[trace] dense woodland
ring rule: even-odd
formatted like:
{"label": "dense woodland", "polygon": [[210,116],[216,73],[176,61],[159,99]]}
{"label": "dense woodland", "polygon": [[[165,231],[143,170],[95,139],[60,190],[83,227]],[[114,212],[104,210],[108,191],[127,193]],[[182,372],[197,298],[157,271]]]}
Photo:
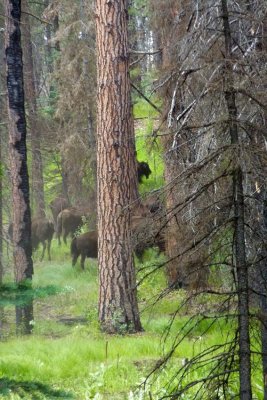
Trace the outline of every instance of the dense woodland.
{"label": "dense woodland", "polygon": [[38,0],[0,0],[0,365],[0,398],[17,399],[211,399],[267,399],[267,189],[266,185],[267,163],[267,0]]}

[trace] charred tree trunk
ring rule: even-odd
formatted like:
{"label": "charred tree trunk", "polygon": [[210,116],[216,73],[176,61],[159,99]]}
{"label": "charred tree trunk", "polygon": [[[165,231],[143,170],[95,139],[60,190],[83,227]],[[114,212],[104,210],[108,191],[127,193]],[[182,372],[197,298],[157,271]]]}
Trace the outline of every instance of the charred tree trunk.
{"label": "charred tree trunk", "polygon": [[243,174],[238,155],[238,148],[240,144],[239,135],[238,135],[236,98],[234,86],[233,69],[232,42],[227,0],[221,0],[223,24],[223,31],[225,43],[225,99],[228,112],[230,137],[236,156],[234,159],[236,163],[233,175],[233,201],[235,222],[234,225],[234,246],[238,292],[238,310],[239,314],[238,318],[239,334],[239,365],[240,397],[241,400],[248,400],[252,399],[251,377],[251,358],[249,324],[249,302],[248,279],[248,267],[246,259],[245,234],[245,220],[243,184]]}
{"label": "charred tree trunk", "polygon": [[131,241],[131,216],[129,207],[133,199],[133,190],[131,186],[134,180],[133,175],[133,127],[131,111],[128,44],[127,29],[127,8],[124,0],[113,1],[96,0],[96,11],[97,53],[98,80],[97,143],[98,148],[97,155],[98,202],[99,264],[100,295],[99,300],[99,319],[103,330],[109,333],[119,333],[124,330],[134,332],[142,330],[138,310],[135,273]]}
{"label": "charred tree trunk", "polygon": [[44,186],[43,177],[43,166],[41,150],[41,138],[40,131],[38,124],[36,94],[36,90],[34,78],[35,75],[34,70],[33,56],[31,34],[31,30],[29,18],[27,0],[22,1],[24,11],[23,16],[23,46],[24,74],[25,94],[26,102],[28,106],[29,118],[29,123],[31,135],[32,163],[32,191],[34,207],[36,214],[43,217],[45,216]]}
{"label": "charred tree trunk", "polygon": [[[2,151],[2,144],[3,130],[1,126],[0,127],[0,284],[2,283],[3,279],[3,169],[2,164],[3,166]],[[4,119],[3,111],[2,111],[4,107],[4,102],[2,96],[0,98],[0,120],[3,121]],[[0,61],[0,70],[3,71],[4,67],[2,58]],[[2,76],[0,73],[0,94],[2,91]],[[1,40],[0,46],[0,50],[1,54],[4,49],[3,43]],[[0,11],[1,12],[2,11],[2,7],[1,6]],[[0,318],[1,320],[1,315]]]}
{"label": "charred tree trunk", "polygon": [[[2,167],[2,149],[1,128],[0,130],[0,284],[2,283],[3,279],[3,183],[2,176],[3,178]],[[0,102],[0,107],[1,105],[1,100]],[[1,84],[0,86],[1,88]]]}
{"label": "charred tree trunk", "polygon": [[[265,243],[265,239],[267,232],[267,192],[265,183],[261,186],[264,188],[261,194],[262,215],[261,222],[261,232],[263,240],[263,247],[262,256],[263,260],[260,265],[260,304],[261,312],[263,320],[261,322],[261,334],[262,356],[263,381],[264,389],[264,400],[267,400],[267,300],[266,296],[267,290],[267,249]],[[263,22],[262,36],[261,40],[262,50],[266,62],[267,52],[267,14],[266,12]],[[265,110],[265,125],[267,125],[267,113]],[[264,65],[265,68],[265,62]]]}
{"label": "charred tree trunk", "polygon": [[6,38],[5,49],[7,68],[8,113],[9,117],[9,140],[11,183],[12,187],[13,213],[13,237],[14,253],[15,281],[18,283],[26,279],[31,279],[33,273],[31,236],[31,218],[29,198],[29,184],[27,164],[26,135],[26,126],[24,98],[22,56],[20,27],[21,13],[21,8],[20,1],[12,0],[5,0],[6,30]]}

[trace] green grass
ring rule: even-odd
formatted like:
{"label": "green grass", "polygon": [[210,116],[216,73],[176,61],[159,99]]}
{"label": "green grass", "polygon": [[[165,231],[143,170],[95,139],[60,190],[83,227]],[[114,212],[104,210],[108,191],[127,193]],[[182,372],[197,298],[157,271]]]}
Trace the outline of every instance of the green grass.
{"label": "green grass", "polygon": [[[86,268],[83,272],[78,265],[72,269],[68,246],[63,245],[59,247],[54,239],[51,250],[53,261],[39,261],[41,249],[34,254],[35,266],[35,271],[33,279],[33,288],[47,287],[51,284],[61,289],[45,297],[37,297],[34,302],[34,330],[32,336],[20,337],[15,337],[14,318],[14,308],[10,304],[6,309],[9,315],[4,317],[9,328],[5,337],[5,341],[0,343],[0,375],[2,379],[2,391],[0,395],[6,398],[23,398],[23,393],[30,397],[27,388],[37,384],[36,392],[42,398],[50,398],[49,391],[58,391],[59,399],[62,392],[66,391],[78,399],[92,398],[97,392],[108,398],[124,396],[134,388],[144,374],[143,370],[154,363],[161,355],[160,339],[158,333],[147,332],[136,335],[116,336],[106,336],[100,332],[97,320],[97,299],[98,295],[97,278],[97,262],[90,260],[86,260]],[[47,386],[41,390],[41,384]],[[14,326],[12,331],[9,326]]]}
{"label": "green grass", "polygon": [[[96,399],[115,399],[143,400],[150,399],[149,391],[154,400],[166,392],[166,385],[170,378],[182,365],[182,360],[190,359],[204,349],[222,342],[235,331],[233,324],[221,318],[214,325],[211,318],[202,318],[198,311],[206,303],[211,304],[215,301],[211,295],[204,295],[197,301],[176,313],[187,294],[183,291],[172,292],[156,302],[158,295],[166,286],[164,271],[161,267],[138,287],[138,293],[142,323],[145,331],[134,335],[105,335],[100,331],[97,319],[98,284],[96,261],[86,259],[85,272],[78,265],[72,269],[68,246],[63,245],[59,248],[55,239],[52,244],[52,261],[39,262],[40,250],[34,254],[35,264],[35,272],[33,280],[33,292],[42,288],[46,296],[36,296],[34,302],[34,327],[32,336],[15,337],[15,316],[13,303],[4,307],[4,320],[0,345],[0,399],[14,400],[25,399],[75,399],[79,400]],[[145,392],[140,386],[149,372],[170,348],[174,341],[178,342],[187,331],[187,336],[175,350],[171,361],[152,382],[148,381]],[[151,250],[148,254],[144,265],[137,265],[148,272],[164,260]],[[254,381],[256,398],[262,398],[260,369],[258,366]],[[188,373],[187,380],[195,379],[208,372],[203,369],[197,373]],[[52,286],[59,290],[47,293],[46,289]],[[138,274],[139,282],[144,275],[143,272]],[[232,392],[239,390],[233,383]],[[196,313],[198,317],[190,319]]]}

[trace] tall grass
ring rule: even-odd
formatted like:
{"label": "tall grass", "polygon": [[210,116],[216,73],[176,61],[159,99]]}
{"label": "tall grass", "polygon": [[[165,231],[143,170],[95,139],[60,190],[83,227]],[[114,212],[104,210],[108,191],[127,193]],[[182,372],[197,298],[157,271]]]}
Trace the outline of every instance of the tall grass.
{"label": "tall grass", "polygon": [[[220,343],[228,337],[233,327],[228,321],[221,318],[214,324],[210,318],[201,319],[200,315],[192,318],[204,304],[211,304],[214,300],[211,295],[201,295],[198,301],[190,302],[177,313],[187,294],[183,291],[171,292],[158,300],[159,295],[167,285],[163,268],[158,268],[164,261],[155,251],[149,250],[142,265],[137,265],[139,286],[138,291],[139,304],[144,332],[135,335],[107,336],[100,331],[97,316],[98,283],[97,272],[97,263],[93,260],[86,260],[85,271],[81,270],[79,263],[73,269],[69,252],[69,245],[58,246],[55,239],[52,244],[52,261],[39,261],[40,250],[34,254],[35,272],[33,279],[33,290],[53,286],[59,289],[47,296],[36,297],[34,301],[34,326],[32,335],[24,337],[15,337],[15,318],[14,305],[5,306],[2,330],[6,332],[0,343],[0,398],[11,400],[24,399],[35,399],[70,398],[79,400],[94,399],[106,399],[153,400],[159,398],[177,385],[176,375],[184,360],[190,360],[204,349]],[[172,347],[186,333],[186,337],[173,352],[172,360],[160,370],[160,374],[146,380],[147,375]],[[261,398],[261,374],[258,360],[258,365],[254,380],[254,394]],[[187,382],[208,372],[203,368],[198,372],[187,373]],[[238,386],[233,383],[230,388],[233,394],[238,391]],[[143,281],[144,275],[154,269],[156,271]],[[169,387],[168,384],[172,375],[175,377]],[[189,391],[186,399],[192,398]]]}

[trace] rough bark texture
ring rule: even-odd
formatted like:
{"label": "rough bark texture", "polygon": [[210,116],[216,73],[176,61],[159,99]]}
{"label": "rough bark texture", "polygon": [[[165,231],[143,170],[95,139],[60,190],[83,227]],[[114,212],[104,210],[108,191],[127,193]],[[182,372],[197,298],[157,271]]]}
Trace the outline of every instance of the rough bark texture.
{"label": "rough bark texture", "polygon": [[10,162],[10,170],[12,190],[13,212],[13,237],[15,278],[16,282],[20,282],[28,278],[32,278],[33,271],[31,237],[31,220],[29,200],[29,183],[27,165],[26,136],[26,126],[24,101],[23,75],[20,25],[21,13],[21,5],[20,1],[14,0],[5,0],[6,30],[6,38],[5,49],[7,68],[8,111],[9,117],[9,140]]}
{"label": "rough bark texture", "polygon": [[128,69],[129,58],[128,53],[127,22],[127,9],[125,0],[112,1],[96,0],[97,53],[98,79],[97,143],[98,147],[98,166],[97,170],[98,184],[98,196],[99,270],[100,291],[99,304],[99,317],[103,330],[110,333],[124,330],[133,331],[142,330],[138,311],[134,264],[131,243],[131,218],[129,206],[133,198],[133,190],[131,186],[133,179],[133,167],[132,122],[130,92],[130,83]]}
{"label": "rough bark texture", "polygon": [[[238,320],[239,330],[239,369],[240,391],[240,400],[247,400],[252,399],[251,376],[250,344],[249,325],[249,303],[248,280],[248,268],[246,260],[245,231],[243,180],[243,175],[237,151],[236,163],[236,167],[233,173],[233,200],[235,221],[234,226],[234,247],[237,279],[238,291],[238,306],[239,316]],[[233,74],[232,43],[227,0],[222,0],[223,31],[225,42],[225,98],[229,119],[229,131],[231,139],[231,144],[238,149],[239,144],[239,139],[237,121],[237,113]]]}
{"label": "rough bark texture", "polygon": [[[2,133],[0,128],[0,284],[2,283],[3,279],[3,271],[4,273],[3,266],[3,189],[2,170],[2,137],[1,135]],[[2,105],[0,100],[0,106],[2,109],[1,105]]]}
{"label": "rough bark texture", "polygon": [[33,329],[32,320],[33,322],[33,304],[31,301],[29,304],[21,306],[16,306],[16,332],[18,335],[23,334],[31,334]]}
{"label": "rough bark texture", "polygon": [[38,126],[36,95],[36,90],[34,78],[35,74],[34,72],[33,55],[31,36],[31,29],[30,25],[28,5],[26,0],[23,0],[22,4],[24,13],[23,14],[23,50],[24,72],[25,97],[28,108],[29,120],[29,125],[31,136],[32,164],[32,191],[34,208],[36,215],[45,217],[44,185],[43,178],[43,167],[41,149],[41,139],[40,130]]}
{"label": "rough bark texture", "polygon": [[[2,141],[3,133],[4,133],[2,128],[0,125],[0,284],[2,283],[3,279],[3,224],[3,177],[2,156]],[[2,97],[0,97],[0,121],[4,120],[4,114],[5,110],[3,110],[4,102]],[[4,68],[4,64],[2,59],[0,59],[0,66],[1,72]],[[3,42],[0,42],[0,52],[2,53],[4,49],[4,45]],[[0,76],[0,92],[2,92],[2,76]],[[0,325],[1,323],[1,309],[0,311]],[[0,7],[0,12],[2,11],[2,7]],[[1,325],[0,328],[1,330]]]}
{"label": "rough bark texture", "polygon": [[[266,296],[267,282],[267,251],[265,243],[264,243],[262,251],[263,260],[260,266],[260,292],[262,293],[260,297],[260,302],[261,312],[263,316],[262,327],[261,331],[262,349],[262,363],[263,373],[264,395],[264,400],[267,400],[267,300]],[[265,189],[262,194],[261,199],[262,208],[261,229],[263,237],[265,239],[267,232],[267,190]],[[267,14],[266,14],[263,21],[262,51],[267,55]],[[265,111],[265,126],[267,126],[267,111]],[[263,187],[266,188],[265,179]]]}
{"label": "rough bark texture", "polygon": [[[51,32],[51,26],[50,24],[46,24],[45,28],[46,44],[45,48],[46,60],[47,71],[50,75],[53,71],[52,50],[51,46],[51,42],[50,42],[52,37]],[[50,0],[44,0],[44,7],[47,8],[49,7]]]}
{"label": "rough bark texture", "polygon": [[[166,107],[164,113],[165,118],[167,119],[166,128],[167,133],[162,139],[165,155],[164,159],[165,167],[164,176],[166,185],[169,189],[166,198],[166,208],[168,220],[166,239],[166,251],[169,261],[166,267],[166,271],[169,287],[176,288],[187,286],[190,279],[192,284],[198,278],[192,274],[192,268],[186,268],[186,261],[181,257],[178,258],[178,254],[184,250],[192,239],[192,232],[189,224],[185,224],[182,213],[177,212],[177,204],[182,203],[186,193],[190,192],[188,181],[185,185],[177,184],[177,178],[188,166],[186,161],[191,150],[184,145],[184,136],[174,142],[174,133],[177,129],[176,120],[176,114],[179,114],[183,108],[183,89],[177,86],[176,79],[172,79],[166,88],[164,94]],[[174,51],[175,47],[184,36],[187,31],[191,14],[191,9],[188,1],[175,2],[168,8],[167,15],[167,19],[172,22],[166,26],[164,30],[165,34],[162,40],[162,63],[163,71],[171,71],[173,67],[177,69],[177,55]],[[175,16],[181,14],[180,20],[178,25]],[[190,270],[191,278],[188,277],[188,270]]]}
{"label": "rough bark texture", "polygon": [[[179,192],[176,186],[172,185],[166,197],[166,208],[168,215],[168,220],[166,240],[166,251],[169,261],[166,267],[166,272],[169,288],[179,288],[183,283],[185,277],[185,273],[181,265],[178,265],[177,255],[180,247],[179,241],[180,233],[184,231],[184,227],[179,224],[178,216],[171,210],[175,210],[175,205],[179,203]],[[169,135],[164,138],[163,142],[166,153],[165,160],[165,171],[164,175],[166,184],[170,186],[177,173],[179,166],[179,160],[175,150],[170,151],[172,139],[172,135]]]}
{"label": "rough bark texture", "polygon": [[[171,186],[167,196],[166,197],[166,211],[168,215],[168,219],[166,239],[166,251],[169,261],[166,267],[166,273],[169,287],[175,288],[180,286],[183,280],[183,270],[178,264],[177,256],[179,247],[179,233],[181,230],[178,219],[173,211],[176,205],[180,200],[180,194],[175,185],[172,184],[174,178],[180,171],[183,166],[181,167],[176,149],[172,149],[173,138],[172,125],[166,123],[166,129],[169,134],[163,137],[162,142],[165,154],[164,161],[164,176],[166,186]],[[178,37],[179,33],[178,29],[174,27],[174,22],[171,16],[171,9],[168,9],[168,16],[172,23],[164,30],[165,36],[161,38],[163,47],[162,58],[162,64],[163,70],[168,70],[173,63],[171,51],[171,42],[174,31]],[[163,95],[165,99],[165,108],[164,115],[167,115],[170,107],[170,92],[174,89],[175,83],[173,83],[170,89],[166,91]]]}

